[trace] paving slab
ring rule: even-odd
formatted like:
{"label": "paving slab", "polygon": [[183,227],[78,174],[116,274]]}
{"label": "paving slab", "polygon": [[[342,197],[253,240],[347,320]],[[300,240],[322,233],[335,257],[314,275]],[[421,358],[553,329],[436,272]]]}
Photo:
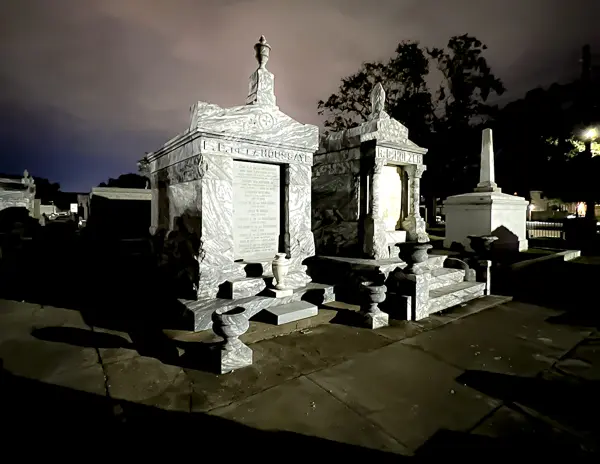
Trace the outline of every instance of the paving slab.
{"label": "paving slab", "polygon": [[596,337],[590,338],[588,337],[564,358],[557,363],[555,367],[564,373],[575,376],[584,380],[591,381],[600,382],[600,338]]}
{"label": "paving slab", "polygon": [[430,332],[424,333],[402,342],[419,348],[450,364],[465,370],[482,370],[517,375],[532,376],[549,367],[578,343],[585,338],[586,333],[575,328],[561,327],[545,322],[549,312],[542,308],[528,307],[524,308],[518,303],[511,302],[491,309],[471,317],[463,318]]}
{"label": "paving slab", "polygon": [[66,343],[45,341],[36,339],[30,334],[21,338],[6,340],[0,344],[0,357],[3,361],[5,369],[16,375],[43,381],[49,377],[63,372],[83,369],[98,364],[98,357],[95,349],[75,346]]}
{"label": "paving slab", "polygon": [[190,393],[190,385],[189,381],[180,367],[162,363],[156,359],[143,356],[138,356],[134,358],[120,361],[105,366],[108,388],[110,397],[117,400],[122,400],[159,407],[165,409],[181,411],[189,411]]}
{"label": "paving slab", "polygon": [[88,330],[90,327],[85,321],[83,316],[79,311],[49,306],[39,306],[34,315],[32,322],[32,328],[51,327],[55,326],[79,328]]}
{"label": "paving slab", "polygon": [[82,392],[92,393],[96,395],[105,397],[107,395],[104,371],[99,363],[79,369],[65,370],[53,373],[43,379],[44,383],[60,386],[75,390]]}
{"label": "paving slab", "polygon": [[360,352],[374,350],[390,343],[388,338],[378,335],[375,331],[332,324],[320,326],[290,335],[266,340],[250,345],[253,350],[253,365],[225,375],[217,375],[200,367],[194,367],[193,362],[207,353],[194,354],[193,348],[189,353],[190,365],[185,371],[193,386],[192,411],[206,411],[243,399],[296,377],[343,361]]}
{"label": "paving slab", "polygon": [[139,355],[133,342],[131,337],[127,332],[93,326],[93,330],[96,334],[100,334],[102,338],[98,338],[98,343],[97,347],[99,351],[102,361],[106,365],[115,362],[122,361],[136,357]]}
{"label": "paving slab", "polygon": [[7,300],[0,300],[0,342],[7,340],[26,337],[30,334],[36,311],[39,309],[39,305],[18,302]]}
{"label": "paving slab", "polygon": [[470,429],[495,408],[499,406],[500,402],[455,381],[462,371],[438,360],[423,351],[398,342],[373,352],[359,355],[339,365],[310,374],[309,378],[314,381],[357,412],[378,425],[411,450],[415,450],[424,443],[439,429],[462,430]]}
{"label": "paving slab", "polygon": [[475,370],[467,371],[456,380],[482,393],[495,398],[528,415],[584,440],[588,443],[592,443],[600,434],[600,425],[597,420],[600,404],[597,392],[597,384],[593,382],[586,382],[574,376],[561,374],[554,369],[549,369],[543,371],[535,377],[529,377]]}
{"label": "paving slab", "polygon": [[[263,392],[239,403],[211,411],[210,414],[229,419],[262,430],[292,432],[358,446],[402,454],[406,454],[408,450],[378,427],[355,412],[350,408],[305,377],[300,377]],[[313,450],[307,449],[296,452],[311,454]]]}
{"label": "paving slab", "polygon": [[570,459],[592,457],[578,438],[531,416],[508,407],[503,406],[496,410],[473,430],[469,433],[460,433],[444,430],[439,431],[436,435],[416,452],[416,456],[422,458],[426,456],[443,456],[447,459],[477,458],[494,461],[527,457],[533,458],[537,461],[550,458],[552,463],[560,456]]}
{"label": "paving slab", "polygon": [[577,453],[582,451],[579,440],[574,436],[543,421],[517,410],[508,407],[502,406],[475,428],[471,433],[484,436],[500,439],[505,447],[509,445],[516,448],[533,450],[540,452],[549,451],[553,453],[559,451],[567,451],[571,453]]}

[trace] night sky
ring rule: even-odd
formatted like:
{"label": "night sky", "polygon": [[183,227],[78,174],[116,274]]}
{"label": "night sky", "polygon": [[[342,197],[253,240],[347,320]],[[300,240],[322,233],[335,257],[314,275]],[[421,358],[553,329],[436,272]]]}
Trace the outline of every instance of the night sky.
{"label": "night sky", "polygon": [[0,0],[0,172],[19,173],[26,168],[34,175],[60,182],[63,191],[87,191],[105,179],[136,170],[136,161],[188,126],[188,109],[194,101],[203,100],[225,106],[243,105],[247,91],[247,79],[256,67],[253,46],[262,33],[273,47],[268,67],[275,75],[279,108],[300,122],[321,124],[315,104],[336,90],[342,77],[356,71],[362,62],[391,57],[398,41],[417,40],[427,46],[444,46],[450,36],[469,32],[489,46],[486,57],[496,75],[503,80],[508,91],[499,103],[518,98],[535,86],[572,80],[578,76],[581,45],[591,43],[593,52],[600,54],[600,0],[220,0]]}

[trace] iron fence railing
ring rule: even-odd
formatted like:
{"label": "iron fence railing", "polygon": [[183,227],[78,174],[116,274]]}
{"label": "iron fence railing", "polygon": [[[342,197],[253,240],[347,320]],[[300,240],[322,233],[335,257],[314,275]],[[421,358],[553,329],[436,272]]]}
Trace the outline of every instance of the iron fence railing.
{"label": "iron fence railing", "polygon": [[565,233],[563,221],[527,221],[526,226],[528,239],[533,238],[550,238],[565,239]]}

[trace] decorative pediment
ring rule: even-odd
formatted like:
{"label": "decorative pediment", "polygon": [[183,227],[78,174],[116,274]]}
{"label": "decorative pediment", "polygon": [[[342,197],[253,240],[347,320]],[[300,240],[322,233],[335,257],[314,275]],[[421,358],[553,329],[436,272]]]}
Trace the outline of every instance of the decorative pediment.
{"label": "decorative pediment", "polygon": [[229,108],[222,108],[214,104],[199,102],[191,109],[190,130],[232,136],[255,141],[288,145],[315,151],[318,146],[318,126],[299,123],[279,110],[277,106],[247,104],[247,105]]}
{"label": "decorative pediment", "polygon": [[[319,131],[317,126],[300,123],[282,112],[276,105],[276,99],[274,89],[274,76],[266,67],[270,55],[271,47],[262,35],[254,47],[258,66],[249,79],[248,94],[245,105],[228,108],[223,108],[215,104],[200,101],[194,104],[190,111],[190,121],[186,130],[168,141],[158,150],[149,154],[137,165],[144,176],[162,166],[166,166],[175,161],[180,161],[190,156],[189,148],[194,140],[202,138],[205,142],[210,139],[219,140],[219,151],[227,150],[231,153],[251,158],[258,153],[266,154],[269,159],[294,160],[312,160],[312,154],[318,149]],[[196,152],[199,147],[195,147],[191,150]]]}
{"label": "decorative pediment", "polygon": [[373,89],[371,93],[371,111],[367,121],[356,127],[348,129],[338,133],[328,135],[321,138],[321,150],[327,151],[355,146],[370,140],[375,140],[380,143],[390,144],[416,153],[425,154],[427,150],[417,145],[408,138],[408,129],[403,124],[389,116],[385,109],[385,91],[379,82]]}

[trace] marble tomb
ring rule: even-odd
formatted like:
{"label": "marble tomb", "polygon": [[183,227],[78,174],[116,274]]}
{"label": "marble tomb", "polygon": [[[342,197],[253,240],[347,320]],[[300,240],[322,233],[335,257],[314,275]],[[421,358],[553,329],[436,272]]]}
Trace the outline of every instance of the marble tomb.
{"label": "marble tomb", "polygon": [[420,180],[426,168],[422,160],[427,150],[409,141],[407,128],[387,114],[384,109],[385,93],[381,84],[377,84],[371,94],[372,109],[368,120],[357,127],[321,137],[319,151],[315,154],[312,175],[313,229],[318,254],[360,258],[385,259],[397,257],[398,251],[397,244],[408,241],[428,242],[424,220],[420,215],[419,207],[420,193]]}
{"label": "marble tomb", "polygon": [[[387,316],[403,319],[419,320],[441,310],[483,295],[486,283],[476,281],[476,273],[465,261],[444,255],[428,255],[430,246],[425,223],[419,212],[420,180],[426,169],[423,160],[427,150],[410,141],[407,128],[385,112],[385,93],[381,84],[377,84],[371,92],[371,111],[367,121],[356,127],[321,137],[319,151],[315,154],[312,181],[313,228],[318,256],[311,261],[310,272],[315,280],[335,285],[337,299],[367,307],[369,300],[376,294],[375,289],[385,289],[385,296],[381,304],[384,314],[378,314],[377,321],[373,321],[373,312],[364,311],[364,324],[373,329],[387,324]],[[365,286],[372,291],[365,292]]]}
{"label": "marble tomb", "polygon": [[[274,76],[266,67],[271,48],[262,37],[255,47],[258,68],[250,75],[248,96],[244,105],[231,108],[222,108],[213,103],[197,102],[191,109],[189,127],[140,162],[140,169],[149,177],[152,191],[151,233],[164,234],[167,242],[179,247],[176,254],[189,267],[179,299],[193,314],[193,331],[211,329],[214,313],[224,314],[242,307],[248,319],[260,313],[266,320],[279,324],[317,315],[317,304],[334,299],[332,286],[311,283],[304,261],[316,253],[311,226],[311,170],[314,152],[318,149],[318,127],[297,122],[278,109],[274,88]],[[285,286],[274,287],[272,263],[276,255],[285,257]]]}
{"label": "marble tomb", "polygon": [[23,207],[27,209],[32,217],[34,216],[36,187],[34,180],[29,174],[27,170],[25,170],[22,178],[0,178],[0,210],[15,207]]}

